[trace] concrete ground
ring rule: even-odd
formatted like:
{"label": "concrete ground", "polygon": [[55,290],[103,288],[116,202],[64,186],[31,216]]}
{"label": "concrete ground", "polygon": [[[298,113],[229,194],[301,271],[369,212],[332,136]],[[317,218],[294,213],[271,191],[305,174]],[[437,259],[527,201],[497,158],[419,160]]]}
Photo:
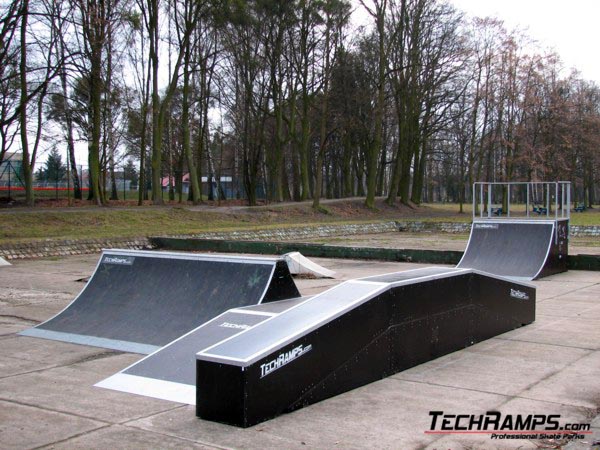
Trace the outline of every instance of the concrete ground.
{"label": "concrete ground", "polygon": [[[385,379],[247,429],[242,429],[198,419],[190,406],[92,387],[96,383],[140,359],[139,355],[21,336],[14,334],[50,317],[65,307],[84,286],[80,279],[92,274],[99,255],[19,261],[8,267],[0,267],[0,448],[286,448],[387,448],[400,449],[423,448],[435,449],[488,448],[561,448],[567,442],[552,440],[493,441],[489,435],[434,435],[424,433],[431,425],[430,410],[438,410],[450,414],[480,414],[491,410],[508,414],[559,414],[561,423],[591,423],[593,434],[567,448],[590,448],[600,437],[600,272],[573,271],[537,281],[537,319],[535,323],[399,373]],[[338,272],[337,280],[296,280],[303,295],[317,293],[345,279],[416,268],[417,264],[371,262],[347,260],[314,259],[319,263]]]}

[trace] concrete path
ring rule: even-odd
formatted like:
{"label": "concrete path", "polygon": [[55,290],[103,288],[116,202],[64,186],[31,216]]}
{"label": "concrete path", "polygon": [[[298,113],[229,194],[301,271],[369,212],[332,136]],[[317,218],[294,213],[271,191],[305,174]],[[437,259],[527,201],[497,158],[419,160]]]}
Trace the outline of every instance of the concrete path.
{"label": "concrete path", "polygon": [[[392,449],[533,448],[599,448],[591,444],[600,437],[600,273],[572,271],[535,282],[538,287],[537,319],[535,323],[405,371],[385,379],[247,429],[241,429],[197,419],[193,407],[92,387],[95,383],[135,362],[140,355],[19,336],[14,333],[48,318],[66,306],[85,284],[78,279],[89,276],[97,262],[98,254],[49,260],[15,261],[14,266],[0,267],[0,448],[281,448],[388,448]],[[434,435],[424,433],[431,428],[431,410],[454,414],[482,414],[488,411],[499,411],[505,414],[559,414],[561,423],[592,423],[593,434],[580,441],[570,443],[553,440],[492,440],[489,435]],[[337,272],[337,280],[296,280],[303,295],[318,293],[344,279],[416,268],[421,265],[344,260],[314,259],[320,264]]]}

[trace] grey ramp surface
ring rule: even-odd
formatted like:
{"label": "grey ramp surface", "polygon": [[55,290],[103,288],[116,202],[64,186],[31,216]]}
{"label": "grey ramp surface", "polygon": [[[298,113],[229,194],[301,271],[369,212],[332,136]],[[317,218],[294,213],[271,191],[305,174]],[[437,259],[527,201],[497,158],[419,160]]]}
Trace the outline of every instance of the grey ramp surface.
{"label": "grey ramp surface", "polygon": [[249,329],[308,299],[306,297],[263,304],[259,310],[254,306],[232,309],[216,317],[118,373],[96,384],[99,387],[156,398],[194,405],[196,400],[196,353]]}
{"label": "grey ramp surface", "polygon": [[451,272],[459,271],[460,269],[441,267],[425,267],[427,268],[422,268],[387,274],[383,274],[359,279],[365,281],[384,283],[391,283],[412,280],[418,278],[434,276]]}
{"label": "grey ramp surface", "polygon": [[[347,281],[287,310],[270,321],[248,330],[236,337],[217,344],[197,354],[207,361],[220,361],[227,360],[228,363],[242,366],[258,359],[271,348],[265,348],[265,342],[275,342],[276,347],[282,345],[317,328],[324,323],[328,322],[393,286],[404,284],[409,284],[446,277],[471,271],[452,268],[424,268],[414,270],[356,280]],[[372,280],[384,277],[392,281],[380,282]]]}
{"label": "grey ramp surface", "polygon": [[537,277],[543,268],[549,255],[554,232],[554,223],[550,221],[491,221],[487,220],[482,222],[475,221],[472,227],[471,234],[463,257],[456,268],[470,268],[480,270],[491,274],[525,280],[532,280]]}
{"label": "grey ramp surface", "polygon": [[[96,270],[83,290],[69,306],[56,316],[34,328],[23,331],[24,335],[46,338],[140,353],[151,353],[228,309],[260,303],[269,300],[277,300],[280,295],[295,297],[299,295],[292,281],[284,261],[280,259],[231,257],[227,256],[117,250],[105,250],[102,255]],[[278,280],[273,279],[281,272]]]}
{"label": "grey ramp surface", "polygon": [[272,302],[248,306],[238,309],[241,311],[251,313],[254,311],[261,313],[265,313],[275,315],[284,311],[296,305],[305,301],[313,296],[303,296],[305,297],[300,297]]}

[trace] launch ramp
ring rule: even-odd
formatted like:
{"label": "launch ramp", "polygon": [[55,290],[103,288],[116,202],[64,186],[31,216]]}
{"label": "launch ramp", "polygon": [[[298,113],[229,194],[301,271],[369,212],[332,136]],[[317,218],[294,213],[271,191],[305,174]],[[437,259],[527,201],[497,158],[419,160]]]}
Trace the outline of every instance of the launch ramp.
{"label": "launch ramp", "polygon": [[51,319],[33,328],[23,331],[22,335],[51,339],[139,353],[150,353],[167,344],[229,309],[300,296],[283,258],[262,258],[122,250],[104,250],[94,273],[83,290],[68,307]]}
{"label": "launch ramp", "polygon": [[176,340],[118,373],[96,384],[96,386],[156,398],[195,405],[196,399],[196,353],[202,350],[251,328],[308,299],[308,297],[299,298],[228,310]]}
{"label": "launch ramp", "polygon": [[198,353],[197,357],[196,412],[202,418],[247,427],[281,414],[344,392],[532,322],[535,317],[535,287],[488,275],[472,269],[438,268],[424,268],[345,282]]}
{"label": "launch ramp", "polygon": [[335,272],[319,265],[304,256],[299,252],[290,252],[283,255],[287,263],[292,275],[305,275],[317,278],[335,278]]}

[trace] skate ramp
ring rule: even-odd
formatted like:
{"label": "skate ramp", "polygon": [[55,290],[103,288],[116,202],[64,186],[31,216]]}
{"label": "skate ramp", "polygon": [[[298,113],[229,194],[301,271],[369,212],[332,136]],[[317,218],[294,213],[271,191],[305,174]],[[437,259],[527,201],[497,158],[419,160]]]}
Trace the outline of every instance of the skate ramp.
{"label": "skate ramp", "polygon": [[317,264],[304,256],[299,252],[291,252],[283,255],[288,265],[291,275],[305,275],[316,278],[335,278],[335,272]]}
{"label": "skate ramp", "polygon": [[23,331],[22,335],[44,338],[138,353],[149,354],[229,309],[300,296],[283,258],[263,258],[121,250],[104,250],[94,273],[82,291],[68,307],[51,319],[33,328]]}
{"label": "skate ramp", "polygon": [[530,285],[485,274],[476,270],[432,267],[344,282],[304,302],[198,353],[197,358],[196,413],[200,418],[246,427],[347,391],[532,322],[535,318],[535,288]]}
{"label": "skate ramp", "polygon": [[96,384],[99,387],[187,404],[196,405],[196,354],[201,351],[251,328],[307,300],[309,297],[299,298],[228,310],[169,344],[118,373]]}
{"label": "skate ramp", "polygon": [[567,242],[568,221],[540,220],[531,220],[523,221],[503,219],[495,220],[487,220],[473,221],[470,237],[464,255],[456,268],[472,268],[492,274],[520,280],[531,280],[565,271],[568,251]]}

